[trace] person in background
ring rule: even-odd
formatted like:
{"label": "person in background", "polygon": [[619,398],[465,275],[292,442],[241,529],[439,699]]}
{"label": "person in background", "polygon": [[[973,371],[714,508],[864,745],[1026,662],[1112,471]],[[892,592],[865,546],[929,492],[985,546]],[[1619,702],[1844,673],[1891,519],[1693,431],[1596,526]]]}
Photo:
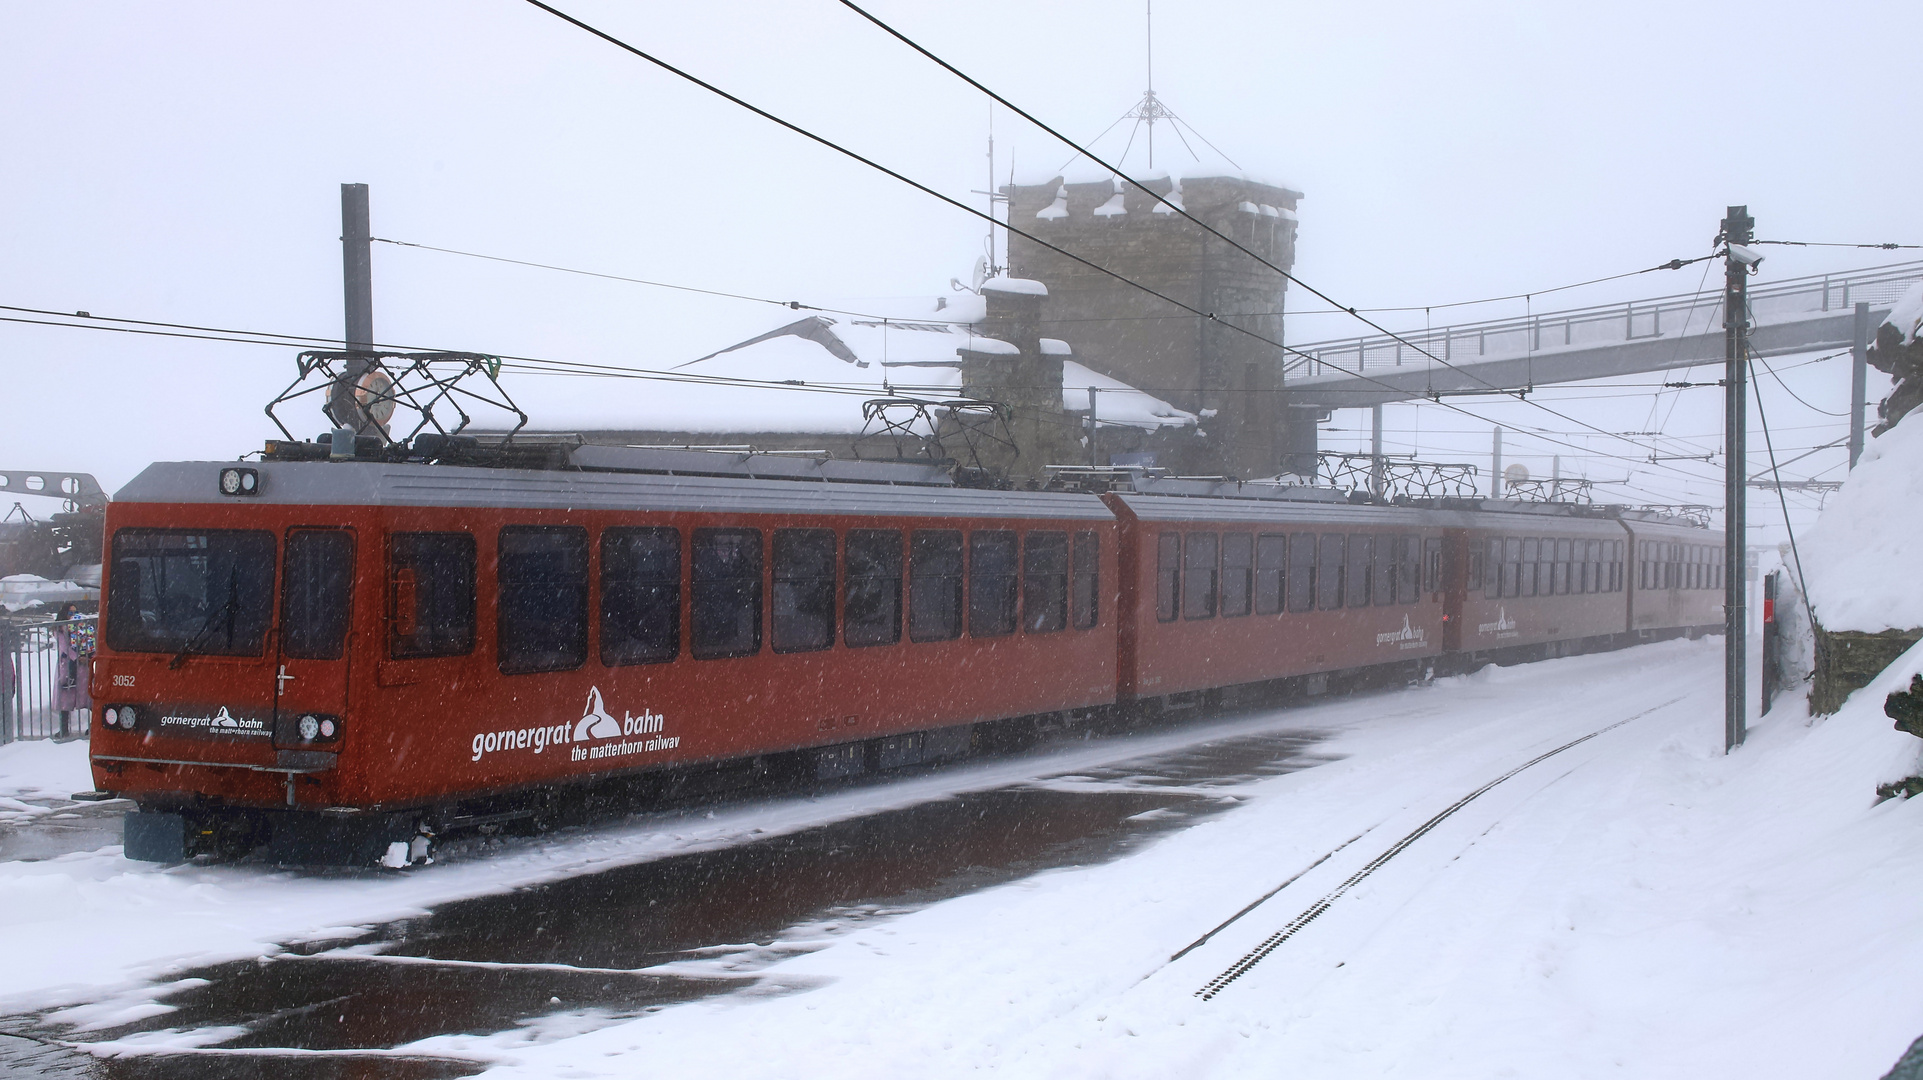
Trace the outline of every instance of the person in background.
{"label": "person in background", "polygon": [[91,711],[90,670],[96,642],[96,623],[92,617],[81,616],[76,604],[68,603],[61,608],[56,626],[53,633],[58,650],[57,684],[54,703],[60,718],[59,738],[73,737],[72,714],[82,709]]}
{"label": "person in background", "polygon": [[19,713],[17,695],[19,681],[16,656],[21,644],[21,635],[11,622],[0,617],[0,741],[10,740],[13,736]]}

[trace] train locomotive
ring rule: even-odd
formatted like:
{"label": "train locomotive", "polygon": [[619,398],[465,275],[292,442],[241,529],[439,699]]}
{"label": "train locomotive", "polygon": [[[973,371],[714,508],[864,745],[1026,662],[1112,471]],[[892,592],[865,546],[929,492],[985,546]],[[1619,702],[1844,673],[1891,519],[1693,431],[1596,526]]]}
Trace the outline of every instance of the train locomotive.
{"label": "train locomotive", "polygon": [[323,443],[272,443],[257,462],[166,462],[148,467],[109,504],[90,798],[127,797],[126,856],[159,862],[264,850],[276,862],[399,866],[429,858],[437,837],[540,821],[558,802],[611,790],[778,773],[833,779],[964,756],[1024,726],[1202,704],[1280,690],[1321,693],[1367,672],[1412,675],[1715,631],[1721,619],[1721,536],[1682,519],[1614,508],[1490,500],[1358,501],[1328,488],[1160,477],[1142,469],[1093,474],[1033,491],[962,487],[935,465],[565,444],[489,448],[470,439],[428,437],[336,456]]}

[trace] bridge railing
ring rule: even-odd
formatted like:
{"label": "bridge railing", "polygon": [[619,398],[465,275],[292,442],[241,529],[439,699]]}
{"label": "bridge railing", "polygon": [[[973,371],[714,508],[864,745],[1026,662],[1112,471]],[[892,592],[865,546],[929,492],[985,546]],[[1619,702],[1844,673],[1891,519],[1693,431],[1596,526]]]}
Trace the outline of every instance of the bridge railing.
{"label": "bridge railing", "polygon": [[[1508,359],[1520,355],[1720,331],[1722,320],[1721,290],[1678,295],[1406,332],[1398,339],[1385,335],[1369,335],[1294,346],[1310,358],[1295,357],[1283,369],[1296,380],[1343,376],[1356,372],[1432,364],[1425,352],[1454,365],[1492,357]],[[1910,286],[1923,278],[1923,260],[1861,271],[1794,278],[1750,290],[1751,318],[1760,325],[1845,311],[1860,301],[1885,310]]]}

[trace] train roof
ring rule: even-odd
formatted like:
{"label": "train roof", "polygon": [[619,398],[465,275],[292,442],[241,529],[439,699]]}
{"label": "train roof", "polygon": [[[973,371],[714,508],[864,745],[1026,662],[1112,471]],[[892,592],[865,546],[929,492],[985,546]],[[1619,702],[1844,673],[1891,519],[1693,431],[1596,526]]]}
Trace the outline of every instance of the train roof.
{"label": "train roof", "polygon": [[[1067,492],[1016,492],[933,485],[835,482],[799,483],[789,480],[727,476],[568,470],[519,470],[379,462],[264,462],[244,467],[256,470],[259,494],[246,498],[249,503],[297,505],[633,510],[856,515],[1110,520],[1113,516],[1096,495]],[[151,465],[116,494],[116,503],[234,504],[238,498],[220,493],[219,476],[233,462],[176,462]]]}

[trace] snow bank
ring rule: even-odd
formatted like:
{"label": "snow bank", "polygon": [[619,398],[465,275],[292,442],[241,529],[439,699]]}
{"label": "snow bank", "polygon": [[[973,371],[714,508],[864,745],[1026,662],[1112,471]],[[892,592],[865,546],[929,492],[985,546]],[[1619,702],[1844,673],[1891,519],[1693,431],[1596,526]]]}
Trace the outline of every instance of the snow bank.
{"label": "snow bank", "polygon": [[1923,329],[1923,281],[1913,285],[1897,300],[1885,321],[1902,335],[1902,344],[1907,345],[1914,341],[1919,331]]}
{"label": "snow bank", "polygon": [[1871,441],[1840,491],[1834,495],[1814,527],[1799,542],[1814,615],[1825,629],[1871,632],[1923,626],[1923,486],[1923,423],[1912,419]]}

